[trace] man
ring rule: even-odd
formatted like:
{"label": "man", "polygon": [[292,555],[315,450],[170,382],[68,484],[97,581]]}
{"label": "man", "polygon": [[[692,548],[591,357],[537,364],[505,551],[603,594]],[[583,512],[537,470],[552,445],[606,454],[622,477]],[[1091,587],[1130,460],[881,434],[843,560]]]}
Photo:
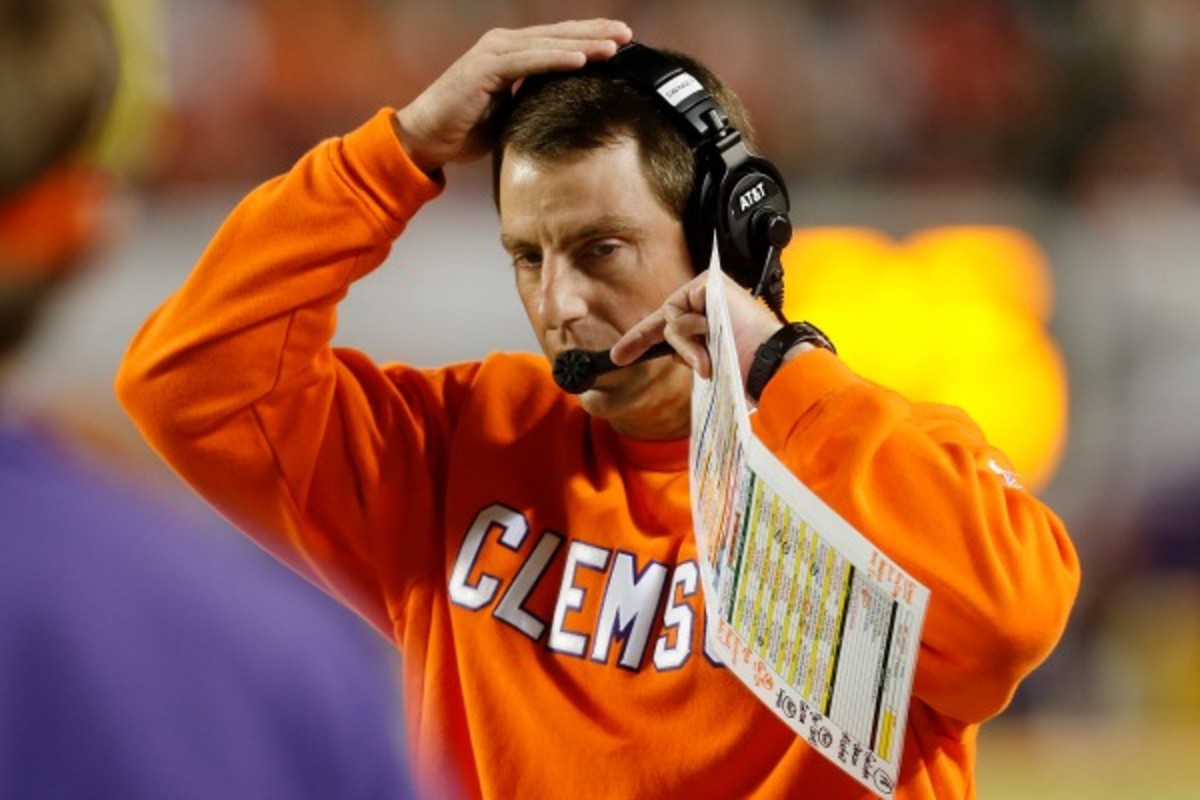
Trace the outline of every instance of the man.
{"label": "man", "polygon": [[[866,792],[792,733],[707,653],[686,472],[690,370],[707,374],[703,278],[696,278],[681,221],[693,166],[686,145],[645,94],[605,73],[603,62],[633,35],[620,21],[591,20],[488,33],[414,101],[310,152],[289,173],[258,188],[233,212],[188,281],[137,334],[118,378],[118,394],[152,444],[190,483],[282,558],[354,606],[405,653],[410,742],[424,775],[456,779],[461,795],[490,797],[861,797]],[[831,352],[806,345],[794,348],[764,389],[755,419],[757,433],[799,477],[932,591],[896,797],[972,796],[976,725],[1005,707],[1020,679],[1046,655],[1061,631],[1078,581],[1075,557],[1061,525],[1049,511],[986,466],[1006,462],[959,411],[913,405],[850,374]],[[373,269],[419,208],[438,194],[447,164],[479,157],[494,145],[502,243],[511,255],[518,294],[547,358],[572,348],[605,349],[622,365],[664,337],[680,354],[609,373],[576,400],[554,387],[546,358],[508,353],[438,369],[375,365],[359,352],[331,349],[335,309],[350,283]],[[730,285],[731,314],[742,370],[781,323],[747,292]],[[733,97],[696,65],[696,74],[737,118]]]}
{"label": "man", "polygon": [[[169,798],[400,798],[410,794],[395,715],[398,706],[389,662],[369,633],[345,612],[221,528],[202,526],[117,477],[114,470],[23,413],[0,394],[0,798]],[[117,52],[100,4],[87,0],[0,0],[0,367],[6,366],[34,330],[37,316],[71,272],[84,266],[86,252],[97,236],[104,181],[78,154],[107,108],[117,74]]]}

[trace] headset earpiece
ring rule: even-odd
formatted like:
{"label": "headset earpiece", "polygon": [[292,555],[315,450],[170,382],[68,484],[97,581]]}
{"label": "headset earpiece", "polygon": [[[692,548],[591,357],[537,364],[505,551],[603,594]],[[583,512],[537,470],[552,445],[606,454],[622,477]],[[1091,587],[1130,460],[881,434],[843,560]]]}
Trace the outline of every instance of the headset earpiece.
{"label": "headset earpiece", "polygon": [[706,269],[711,260],[719,187],[714,179],[714,167],[701,165],[701,160],[706,156],[698,154],[695,171],[694,183],[687,202],[683,220],[685,237],[695,270],[699,272]]}
{"label": "headset earpiece", "polygon": [[749,152],[739,132],[729,125],[727,114],[696,78],[668,54],[631,41],[607,62],[632,84],[655,97],[668,116],[677,124],[695,155],[695,177],[683,220],[688,247],[697,271],[707,268],[715,231],[723,270],[741,285],[762,296],[778,316],[782,317],[783,283],[779,254],[792,236],[788,213],[790,206],[785,181],[772,163]]}

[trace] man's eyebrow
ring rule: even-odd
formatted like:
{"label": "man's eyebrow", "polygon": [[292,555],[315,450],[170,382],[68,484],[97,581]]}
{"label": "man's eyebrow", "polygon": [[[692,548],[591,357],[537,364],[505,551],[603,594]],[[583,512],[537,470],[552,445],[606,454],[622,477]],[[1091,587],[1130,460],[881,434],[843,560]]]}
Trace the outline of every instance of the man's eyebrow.
{"label": "man's eyebrow", "polygon": [[[620,215],[605,215],[571,231],[563,238],[568,246],[579,242],[609,236],[626,235],[641,228],[635,219]],[[501,246],[509,252],[533,248],[537,246],[518,236],[502,232],[500,238]]]}
{"label": "man's eyebrow", "polygon": [[642,228],[637,221],[629,217],[618,215],[606,215],[572,232],[565,238],[572,243],[610,236],[625,235]]}
{"label": "man's eyebrow", "polygon": [[502,232],[500,238],[501,245],[504,250],[511,253],[520,250],[524,250],[529,249],[530,245],[527,241],[521,238]]}

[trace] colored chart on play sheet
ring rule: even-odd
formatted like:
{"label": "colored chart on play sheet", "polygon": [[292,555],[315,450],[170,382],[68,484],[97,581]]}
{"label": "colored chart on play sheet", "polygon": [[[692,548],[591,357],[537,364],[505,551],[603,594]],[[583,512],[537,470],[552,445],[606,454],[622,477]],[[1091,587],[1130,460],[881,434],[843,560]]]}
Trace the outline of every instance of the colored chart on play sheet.
{"label": "colored chart on play sheet", "polygon": [[713,648],[737,676],[786,723],[816,749],[879,796],[892,796],[896,785],[919,637],[929,593],[808,489],[752,434],[718,268],[711,269],[706,296],[713,378],[694,381],[690,459],[692,506]]}

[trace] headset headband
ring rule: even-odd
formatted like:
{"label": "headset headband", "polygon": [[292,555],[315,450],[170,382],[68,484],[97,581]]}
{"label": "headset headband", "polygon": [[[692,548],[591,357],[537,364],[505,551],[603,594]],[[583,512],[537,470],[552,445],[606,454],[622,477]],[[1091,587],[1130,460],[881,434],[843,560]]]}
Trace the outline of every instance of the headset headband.
{"label": "headset headband", "polygon": [[681,132],[693,148],[713,139],[728,130],[728,116],[697,78],[685,70],[683,66],[665,54],[636,42],[632,42],[622,47],[608,62],[625,78],[657,97],[671,115],[677,118]]}

